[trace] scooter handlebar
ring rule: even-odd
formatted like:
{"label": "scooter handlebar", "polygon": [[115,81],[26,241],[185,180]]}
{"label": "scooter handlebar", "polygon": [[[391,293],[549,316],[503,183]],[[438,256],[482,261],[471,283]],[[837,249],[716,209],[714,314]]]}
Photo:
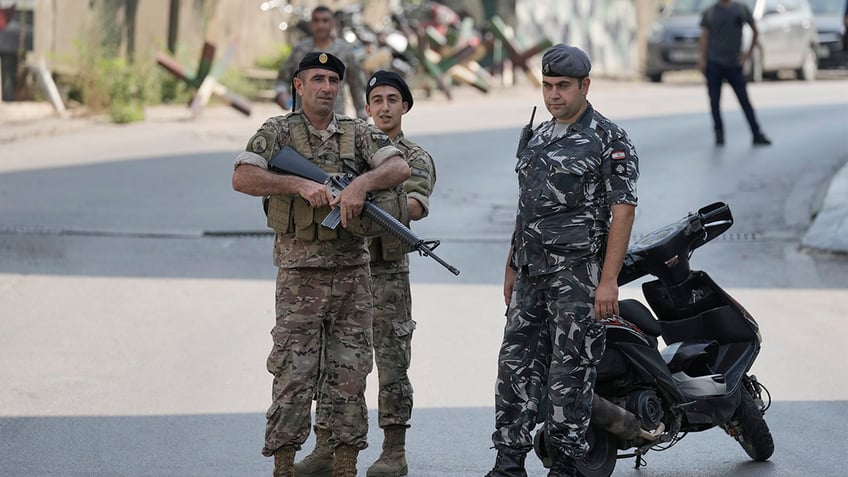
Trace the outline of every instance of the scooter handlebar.
{"label": "scooter handlebar", "polygon": [[700,209],[695,213],[691,213],[682,219],[660,228],[642,237],[630,246],[618,278],[618,284],[623,285],[650,274],[673,284],[683,279],[689,272],[688,260],[694,250],[720,235],[733,224],[733,218],[728,205],[722,202],[716,202]]}
{"label": "scooter handlebar", "polygon": [[732,214],[728,205],[722,202],[716,202],[700,209],[695,216],[700,223],[700,227],[703,231],[703,236],[696,240],[692,246],[693,250],[710,241],[720,235],[732,226],[734,222]]}

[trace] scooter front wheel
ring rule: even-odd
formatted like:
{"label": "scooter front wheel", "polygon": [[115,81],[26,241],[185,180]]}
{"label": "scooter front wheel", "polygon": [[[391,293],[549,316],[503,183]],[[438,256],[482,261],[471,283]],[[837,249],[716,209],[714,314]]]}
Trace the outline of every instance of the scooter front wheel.
{"label": "scooter front wheel", "polygon": [[738,427],[731,425],[736,432],[732,434],[753,461],[765,461],[770,458],[774,451],[774,442],[769,428],[763,416],[762,411],[747,388],[742,387],[740,403],[733,417],[733,424],[738,423]]}

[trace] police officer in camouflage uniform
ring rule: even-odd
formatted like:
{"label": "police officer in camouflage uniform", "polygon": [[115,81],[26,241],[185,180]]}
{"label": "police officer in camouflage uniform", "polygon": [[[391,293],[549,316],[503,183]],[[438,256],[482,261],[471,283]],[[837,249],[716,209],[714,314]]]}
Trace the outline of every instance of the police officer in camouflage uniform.
{"label": "police officer in camouflage uniform", "polygon": [[[295,75],[294,86],[303,99],[303,110],[268,119],[248,142],[247,150],[237,157],[232,182],[235,190],[254,196],[270,196],[267,209],[268,225],[275,231],[274,262],[279,268],[276,286],[276,326],[272,329],[273,347],[266,364],[273,376],[272,403],[267,413],[266,439],[262,454],[275,457],[274,477],[294,476],[294,455],[309,435],[311,402],[316,391],[319,376],[324,376],[327,384],[319,389],[327,394],[319,397],[332,405],[328,425],[333,435],[330,444],[335,450],[333,477],[355,477],[358,452],[367,446],[367,410],[364,397],[366,377],[372,368],[372,297],[367,240],[348,231],[355,229],[367,193],[400,185],[410,176],[409,167],[385,134],[363,121],[335,115],[332,108],[346,68],[341,60],[325,52],[311,52],[303,58]],[[291,175],[276,174],[268,170],[267,161],[287,144],[330,174],[352,171],[358,176],[334,198],[327,186]],[[324,217],[337,205],[341,212],[341,229],[331,230],[319,226]]]}
{"label": "police officer in camouflage uniform", "polygon": [[[356,58],[352,45],[342,38],[332,36],[335,28],[335,19],[331,10],[325,6],[319,6],[312,10],[309,24],[312,35],[295,44],[288,58],[280,66],[276,83],[276,91],[275,102],[284,109],[291,109],[291,83],[294,72],[300,60],[308,53],[314,51],[324,51],[342,60],[347,68],[345,82],[350,90],[357,117],[361,119],[368,119],[365,109],[364,74]],[[334,109],[336,113],[344,115],[346,111],[346,95],[343,87],[339,89]]]}
{"label": "police officer in camouflage uniform", "polygon": [[[518,154],[519,203],[514,232],[505,270],[504,297],[508,306],[504,336],[499,355],[496,389],[496,429],[492,437],[498,456],[489,477],[525,477],[524,458],[533,445],[531,433],[537,422],[544,421],[542,429],[555,457],[549,477],[578,476],[574,460],[583,458],[588,448],[584,437],[590,421],[595,371],[604,349],[605,330],[599,320],[618,313],[617,279],[627,247],[636,206],[637,154],[625,131],[596,111],[586,98],[590,84],[590,60],[579,48],[558,44],[546,50],[542,60],[543,98],[552,119],[539,125]],[[539,408],[545,393],[550,406]]]}
{"label": "police officer in camouflage uniform", "polygon": [[[379,380],[378,407],[378,424],[384,431],[383,451],[378,459],[367,471],[367,477],[396,477],[407,475],[408,469],[405,454],[405,436],[413,407],[412,388],[408,375],[411,356],[411,342],[416,323],[411,317],[411,298],[408,257],[397,239],[388,235],[370,239],[372,285],[374,294],[374,319],[373,324],[374,348]],[[429,198],[436,180],[435,168],[431,156],[422,148],[405,137],[402,131],[402,115],[409,111],[413,104],[413,97],[406,82],[396,73],[379,70],[375,72],[366,85],[366,109],[376,124],[404,154],[412,175],[404,184],[410,220],[418,220],[429,215]],[[330,433],[326,425],[330,409],[326,402],[318,401],[316,416],[316,446],[313,452],[295,466],[297,477],[326,477],[331,474],[332,450],[328,444]]]}

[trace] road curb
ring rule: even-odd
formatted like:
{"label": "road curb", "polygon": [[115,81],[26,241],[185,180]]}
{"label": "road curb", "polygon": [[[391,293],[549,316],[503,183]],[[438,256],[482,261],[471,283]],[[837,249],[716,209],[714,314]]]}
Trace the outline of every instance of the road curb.
{"label": "road curb", "polygon": [[802,239],[801,245],[805,248],[836,253],[848,253],[848,161],[835,175],[828,186],[821,210],[817,213],[813,222]]}

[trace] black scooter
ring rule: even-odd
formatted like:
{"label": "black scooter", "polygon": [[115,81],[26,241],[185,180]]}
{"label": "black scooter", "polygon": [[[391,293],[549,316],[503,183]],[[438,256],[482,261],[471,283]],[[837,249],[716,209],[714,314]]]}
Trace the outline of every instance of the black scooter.
{"label": "black scooter", "polygon": [[[733,224],[732,213],[726,204],[718,202],[641,238],[629,248],[618,282],[621,286],[649,274],[657,278],[642,285],[643,295],[650,308],[635,300],[621,300],[620,316],[606,321],[606,349],[598,370],[590,429],[587,433],[590,450],[587,456],[575,464],[584,477],[607,477],[613,473],[617,459],[635,457],[637,468],[644,464],[643,455],[650,450],[667,450],[690,432],[702,431],[719,426],[738,441],[752,460],[765,461],[772,455],[774,448],[772,436],[763,416],[771,401],[769,393],[749,371],[759,353],[761,342],[758,326],[752,316],[704,272],[690,269],[689,259],[694,250],[720,235]],[[534,438],[535,451],[545,467],[550,467],[556,450],[550,447],[543,425]],[[668,345],[661,351],[658,345],[659,336]]]}

